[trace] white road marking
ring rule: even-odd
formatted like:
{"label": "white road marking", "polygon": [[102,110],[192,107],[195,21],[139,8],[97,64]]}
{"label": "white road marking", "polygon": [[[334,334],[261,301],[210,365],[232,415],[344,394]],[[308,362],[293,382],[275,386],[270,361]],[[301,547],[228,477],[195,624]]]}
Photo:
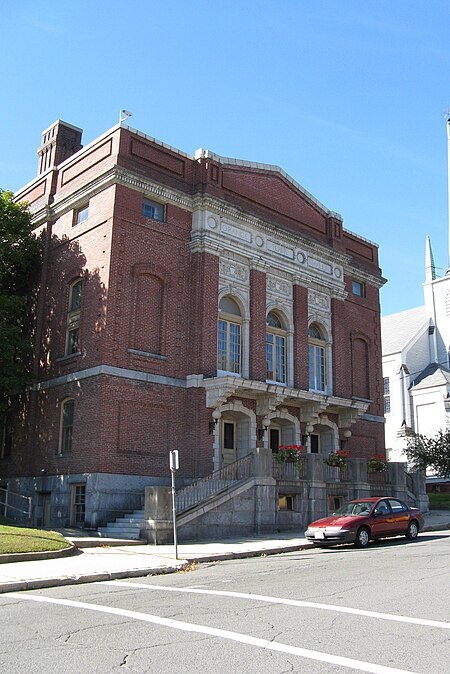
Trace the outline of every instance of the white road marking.
{"label": "white road marking", "polygon": [[235,592],[208,590],[192,588],[181,588],[117,581],[103,581],[102,584],[126,587],[130,588],[135,587],[139,588],[172,592],[177,592],[208,595],[247,599],[275,604],[282,604],[290,606],[304,607],[332,611],[357,615],[380,619],[441,628],[450,629],[450,623],[448,622],[431,620],[370,611],[354,608],[296,600],[270,596]]}
{"label": "white road marking", "polygon": [[344,657],[328,654],[270,641],[243,634],[187,622],[170,619],[154,615],[101,605],[29,594],[11,592],[2,596],[6,598],[12,598],[22,601],[32,601],[66,606],[75,609],[82,609],[110,614],[151,623],[188,632],[193,632],[203,634],[257,647],[268,650],[294,655],[312,660],[323,662],[374,674],[416,674],[410,670],[402,670]]}

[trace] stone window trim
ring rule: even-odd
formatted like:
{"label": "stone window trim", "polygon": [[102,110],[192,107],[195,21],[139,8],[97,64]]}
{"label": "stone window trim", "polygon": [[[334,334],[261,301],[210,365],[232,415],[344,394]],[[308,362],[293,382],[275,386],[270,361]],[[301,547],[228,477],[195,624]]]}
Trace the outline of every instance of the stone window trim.
{"label": "stone window trim", "polygon": [[159,360],[163,361],[167,361],[168,360],[168,356],[144,351],[142,350],[131,348],[127,348],[127,352],[134,356],[146,358]]}

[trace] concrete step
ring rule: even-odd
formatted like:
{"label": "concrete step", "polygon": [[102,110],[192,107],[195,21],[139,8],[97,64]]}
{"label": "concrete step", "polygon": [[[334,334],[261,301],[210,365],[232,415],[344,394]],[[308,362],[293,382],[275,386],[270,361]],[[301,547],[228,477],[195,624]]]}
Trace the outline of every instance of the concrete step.
{"label": "concrete step", "polygon": [[143,520],[139,520],[128,518],[130,519],[123,518],[122,519],[107,523],[106,527],[111,527],[113,528],[125,526],[135,526],[140,527],[141,523],[142,525]]}
{"label": "concrete step", "polygon": [[102,538],[123,539],[138,540],[140,537],[140,529],[138,528],[123,527],[123,528],[112,529],[108,527],[99,527],[98,530]]}

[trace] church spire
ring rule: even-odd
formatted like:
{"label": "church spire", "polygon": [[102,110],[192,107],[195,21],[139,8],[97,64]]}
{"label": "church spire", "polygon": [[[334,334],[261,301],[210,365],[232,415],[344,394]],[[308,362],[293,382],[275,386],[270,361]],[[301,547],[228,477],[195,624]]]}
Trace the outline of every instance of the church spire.
{"label": "church spire", "polygon": [[430,282],[436,280],[436,270],[432,251],[430,238],[427,234],[426,240],[425,263],[425,282]]}

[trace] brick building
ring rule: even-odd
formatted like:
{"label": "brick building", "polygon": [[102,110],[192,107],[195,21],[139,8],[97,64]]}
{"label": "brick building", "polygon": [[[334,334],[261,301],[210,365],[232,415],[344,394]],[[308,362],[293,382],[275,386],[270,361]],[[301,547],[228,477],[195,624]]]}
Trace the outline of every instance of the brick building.
{"label": "brick building", "polygon": [[187,483],[244,457],[260,446],[276,452],[280,444],[305,444],[309,453],[326,454],[343,446],[355,457],[369,457],[384,451],[379,292],[382,282],[376,245],[344,229],[341,217],[324,206],[279,167],[225,158],[203,149],[190,156],[120,123],[83,148],[81,129],[59,121],[43,132],[37,177],[17,193],[16,198],[30,203],[37,232],[45,230],[45,257],[38,305],[35,372],[38,383],[27,395],[19,426],[14,427],[12,446],[1,461],[2,483],[14,491],[33,496],[34,522],[49,525],[98,525],[107,494],[122,494],[121,507],[132,506],[144,487],[168,484],[168,451],[178,448],[180,457],[179,481]]}

